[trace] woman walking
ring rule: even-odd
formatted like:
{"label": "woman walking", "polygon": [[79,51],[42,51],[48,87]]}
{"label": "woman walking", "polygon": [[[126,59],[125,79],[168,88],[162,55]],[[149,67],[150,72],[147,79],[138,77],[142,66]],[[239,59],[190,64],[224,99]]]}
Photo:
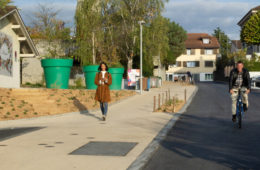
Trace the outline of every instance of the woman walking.
{"label": "woman walking", "polygon": [[100,71],[96,74],[95,81],[95,83],[98,87],[96,91],[95,100],[99,102],[100,102],[100,109],[101,107],[103,121],[107,120],[106,119],[107,114],[108,110],[108,102],[110,102],[111,101],[110,92],[109,86],[112,84],[112,79],[111,75],[108,71],[108,67],[106,63],[105,62],[101,62],[101,63],[98,70]]}

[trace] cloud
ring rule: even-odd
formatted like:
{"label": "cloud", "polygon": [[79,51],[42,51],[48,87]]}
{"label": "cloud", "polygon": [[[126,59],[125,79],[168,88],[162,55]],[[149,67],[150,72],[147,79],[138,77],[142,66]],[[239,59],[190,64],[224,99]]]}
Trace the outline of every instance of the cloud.
{"label": "cloud", "polygon": [[[252,8],[260,4],[257,0],[171,0],[164,6],[166,7],[163,15],[178,23],[182,26],[189,32],[205,32],[211,34],[215,28],[219,27],[226,32],[225,33],[229,35],[231,39],[239,39],[240,31],[240,27],[236,25],[240,19]],[[51,6],[60,11],[58,18],[64,20],[68,25],[73,27],[75,13],[77,1],[75,0],[41,0],[42,3]],[[26,24],[29,24],[32,13],[37,10],[37,4],[40,3],[33,0],[23,0],[23,4],[20,0],[14,0],[18,6],[21,10],[21,14],[25,20]]]}
{"label": "cloud", "polygon": [[227,1],[205,0],[182,0],[184,1],[176,0],[170,0],[168,4],[166,4],[166,8],[163,14],[166,18],[167,17],[183,26],[188,32],[201,32],[212,33],[215,28],[219,27],[225,31],[232,39],[239,39],[239,33],[240,27],[236,25],[240,19],[252,8],[256,6],[256,2],[250,3],[248,1],[244,2],[238,1]]}

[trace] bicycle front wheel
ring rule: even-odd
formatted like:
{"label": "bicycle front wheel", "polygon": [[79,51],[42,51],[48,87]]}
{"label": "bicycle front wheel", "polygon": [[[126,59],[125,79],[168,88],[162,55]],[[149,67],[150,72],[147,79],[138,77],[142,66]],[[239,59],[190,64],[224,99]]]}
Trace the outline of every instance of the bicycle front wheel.
{"label": "bicycle front wheel", "polygon": [[239,128],[242,128],[242,119],[241,112],[238,117],[238,124]]}

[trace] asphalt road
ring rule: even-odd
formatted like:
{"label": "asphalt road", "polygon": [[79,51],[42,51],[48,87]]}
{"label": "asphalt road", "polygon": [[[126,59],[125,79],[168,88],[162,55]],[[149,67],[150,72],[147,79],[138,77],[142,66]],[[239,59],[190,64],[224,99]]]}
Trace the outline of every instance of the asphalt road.
{"label": "asphalt road", "polygon": [[186,170],[209,170],[232,169],[260,169],[260,91],[253,91],[249,96],[250,107],[243,119],[242,129],[238,129],[237,125],[232,123],[231,118],[231,100],[228,91],[227,84],[207,83],[201,83],[199,86],[199,90],[193,101],[186,111],[175,124],[164,141],[162,141],[160,147],[154,154],[144,169],[147,170]]}

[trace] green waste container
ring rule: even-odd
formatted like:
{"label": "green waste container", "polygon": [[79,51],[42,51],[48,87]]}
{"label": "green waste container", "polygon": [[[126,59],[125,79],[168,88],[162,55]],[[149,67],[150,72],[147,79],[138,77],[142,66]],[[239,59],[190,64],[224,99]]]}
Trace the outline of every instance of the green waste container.
{"label": "green waste container", "polygon": [[96,74],[98,71],[99,65],[90,65],[88,66],[84,66],[83,69],[85,77],[86,87],[88,89],[93,89],[91,90],[97,89],[97,86],[95,84],[95,78]]}
{"label": "green waste container", "polygon": [[73,65],[73,60],[71,59],[42,59],[41,62],[41,64],[44,70],[44,73],[46,82],[46,86],[47,88],[60,89],[68,89],[69,81],[70,76],[71,68]]}
{"label": "green waste container", "polygon": [[122,88],[122,80],[124,72],[124,68],[109,68],[109,73],[111,74],[112,78],[112,84],[110,86],[110,90],[121,90]]}

